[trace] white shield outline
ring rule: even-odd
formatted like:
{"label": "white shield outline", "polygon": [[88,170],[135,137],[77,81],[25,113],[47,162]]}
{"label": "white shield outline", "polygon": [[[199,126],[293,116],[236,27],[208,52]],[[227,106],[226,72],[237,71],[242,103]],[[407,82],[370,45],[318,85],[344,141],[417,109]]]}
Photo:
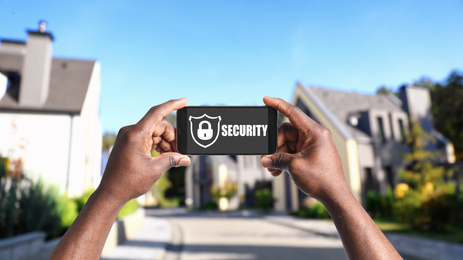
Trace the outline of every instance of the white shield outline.
{"label": "white shield outline", "polygon": [[[212,117],[207,115],[208,114],[204,114],[201,116],[197,117],[191,116],[189,117],[190,125],[190,132],[192,137],[195,142],[195,143],[204,148],[206,148],[210,146],[215,143],[218,138],[220,132],[220,128],[221,116]],[[192,119],[200,119],[204,117],[206,117],[210,119],[218,119],[218,124],[217,133],[215,139],[210,143],[206,145],[204,145],[200,143],[197,141],[193,132],[193,124]]]}

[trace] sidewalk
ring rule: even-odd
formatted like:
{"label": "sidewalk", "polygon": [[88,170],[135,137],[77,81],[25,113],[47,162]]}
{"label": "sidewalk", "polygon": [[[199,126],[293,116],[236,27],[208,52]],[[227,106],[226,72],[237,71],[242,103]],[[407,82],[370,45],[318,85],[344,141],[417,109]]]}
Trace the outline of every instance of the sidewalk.
{"label": "sidewalk", "polygon": [[119,245],[107,255],[100,257],[104,260],[127,259],[163,259],[164,257],[166,244],[170,237],[171,229],[169,223],[161,218],[146,216],[144,222],[143,228],[132,238]]}
{"label": "sidewalk", "polygon": [[[386,236],[393,245],[399,252],[404,259],[461,259],[463,255],[463,245],[452,243],[429,239],[394,233],[385,233]],[[333,222],[325,220],[296,218],[288,215],[278,215],[276,214],[263,217],[267,221],[277,224],[304,230],[310,232],[317,234],[331,237],[335,236],[339,237],[339,236]]]}

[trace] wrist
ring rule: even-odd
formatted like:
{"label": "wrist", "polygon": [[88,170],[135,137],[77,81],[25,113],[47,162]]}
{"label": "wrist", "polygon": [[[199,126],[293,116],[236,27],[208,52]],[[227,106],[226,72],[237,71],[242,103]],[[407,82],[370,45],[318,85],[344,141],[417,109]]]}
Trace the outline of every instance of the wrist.
{"label": "wrist", "polygon": [[333,187],[330,192],[321,198],[320,197],[320,202],[323,204],[330,214],[337,214],[342,211],[346,209],[352,208],[353,206],[360,205],[359,203],[353,195],[347,185],[343,187]]}
{"label": "wrist", "polygon": [[115,193],[108,190],[100,186],[99,186],[91,196],[89,200],[90,202],[90,200],[95,204],[101,205],[102,208],[104,208],[109,211],[115,211],[119,212],[121,208],[125,205],[126,201],[117,197]]}

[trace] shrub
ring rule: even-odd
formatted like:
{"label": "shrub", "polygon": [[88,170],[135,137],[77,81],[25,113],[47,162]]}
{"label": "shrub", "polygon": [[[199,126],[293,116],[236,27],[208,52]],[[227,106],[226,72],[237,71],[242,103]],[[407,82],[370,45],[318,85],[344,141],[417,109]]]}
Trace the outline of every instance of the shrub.
{"label": "shrub", "polygon": [[256,208],[261,209],[265,211],[268,211],[273,205],[273,194],[271,190],[267,188],[260,188],[262,189],[257,189],[255,192],[255,201],[254,199],[255,206]]}
{"label": "shrub", "polygon": [[326,219],[330,218],[330,216],[323,204],[317,201],[318,202],[314,203],[311,207],[306,207],[302,208],[299,210],[291,213],[291,215],[299,217],[310,218]]}
{"label": "shrub", "polygon": [[96,189],[88,189],[80,196],[73,199],[75,202],[76,203],[78,212],[80,212],[83,208],[88,200],[95,190]]}
{"label": "shrub", "polygon": [[218,204],[214,201],[208,201],[204,203],[203,203],[200,208],[200,209],[205,210],[217,210],[218,208]]}
{"label": "shrub", "polygon": [[62,212],[60,214],[61,218],[61,222],[60,233],[64,234],[66,231],[72,224],[76,218],[79,212],[77,203],[66,195],[60,197],[57,204],[57,208],[58,212]]}
{"label": "shrub", "polygon": [[389,186],[384,194],[379,194],[374,191],[369,191],[367,194],[367,199],[366,208],[369,213],[374,217],[381,218],[391,218],[393,215],[393,205],[395,200],[394,193]]}
{"label": "shrub", "polygon": [[422,186],[421,189],[412,189],[407,191],[402,198],[396,200],[394,207],[395,217],[397,221],[409,224],[412,229],[423,231],[446,231],[449,225],[462,226],[462,211],[463,201],[457,198],[455,192],[455,186],[452,184],[447,184],[435,189],[429,185]]}
{"label": "shrub", "polygon": [[135,212],[138,208],[139,206],[137,200],[138,199],[132,199],[124,205],[124,206],[121,210],[117,217],[118,219],[131,214]]}
{"label": "shrub", "polygon": [[57,188],[45,188],[42,181],[32,182],[26,179],[20,180],[12,178],[1,178],[0,197],[0,238],[13,236],[34,231],[42,231],[46,232],[48,238],[59,236],[72,222],[77,214],[67,199],[60,200],[60,195]]}

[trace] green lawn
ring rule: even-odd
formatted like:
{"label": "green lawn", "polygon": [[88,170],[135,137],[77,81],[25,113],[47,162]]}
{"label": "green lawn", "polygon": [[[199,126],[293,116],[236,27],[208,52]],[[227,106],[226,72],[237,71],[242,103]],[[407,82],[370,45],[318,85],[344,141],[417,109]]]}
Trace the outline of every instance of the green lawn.
{"label": "green lawn", "polygon": [[450,227],[446,227],[447,232],[433,232],[415,231],[411,230],[409,226],[405,224],[401,224],[388,219],[373,219],[378,226],[383,232],[394,232],[411,235],[427,238],[463,244],[463,229],[455,226]]}

